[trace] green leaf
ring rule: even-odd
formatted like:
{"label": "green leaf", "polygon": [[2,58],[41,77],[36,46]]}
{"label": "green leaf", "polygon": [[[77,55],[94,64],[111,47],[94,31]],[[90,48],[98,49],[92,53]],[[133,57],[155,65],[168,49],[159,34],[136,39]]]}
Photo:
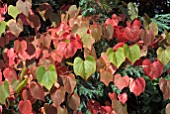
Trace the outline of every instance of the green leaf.
{"label": "green leaf", "polygon": [[132,46],[129,47],[126,43],[124,46],[124,51],[125,55],[130,61],[130,63],[131,61],[133,65],[138,59],[140,59],[141,55],[140,51],[140,47],[136,44]]}
{"label": "green leaf", "polygon": [[0,83],[0,102],[1,104],[5,104],[6,100],[6,98],[10,96],[10,93],[9,84],[7,80],[6,81],[5,79],[4,84]]}
{"label": "green leaf", "polygon": [[96,62],[93,56],[87,56],[86,60],[84,61],[79,57],[77,57],[74,59],[73,68],[76,75],[80,75],[83,79],[87,80],[90,76],[91,75],[96,71]]}
{"label": "green leaf", "polygon": [[125,61],[124,49],[122,48],[118,48],[115,53],[112,48],[108,48],[106,53],[109,61],[113,63],[117,68],[119,68],[121,64]]}
{"label": "green leaf", "polygon": [[57,73],[54,65],[49,65],[48,69],[46,71],[45,66],[39,66],[36,71],[36,73],[37,79],[40,84],[44,86],[49,90],[50,90],[53,85],[57,80]]}
{"label": "green leaf", "polygon": [[4,21],[3,20],[0,24],[0,38],[2,34],[3,33],[4,33],[6,29],[6,22]]}
{"label": "green leaf", "polygon": [[93,44],[95,41],[95,40],[91,34],[87,34],[88,27],[82,27],[80,28],[75,32],[80,36],[80,37],[83,43],[83,46],[84,48],[88,48],[90,51]]}
{"label": "green leaf", "polygon": [[8,14],[14,18],[15,20],[16,18],[17,17],[19,13],[18,9],[14,6],[13,5],[9,5],[8,10]]}
{"label": "green leaf", "polygon": [[12,86],[15,93],[19,93],[27,84],[28,80],[28,78],[23,79],[25,80],[13,80],[12,82]]}
{"label": "green leaf", "polygon": [[129,1],[127,8],[128,6],[128,13],[130,16],[131,20],[133,20],[138,17],[138,8],[134,3],[130,2]]}
{"label": "green leaf", "polygon": [[170,46],[168,47],[165,48],[167,49],[163,49],[162,47],[159,47],[157,50],[157,56],[158,60],[160,60],[164,66],[170,61],[170,55],[169,57],[170,51]]}

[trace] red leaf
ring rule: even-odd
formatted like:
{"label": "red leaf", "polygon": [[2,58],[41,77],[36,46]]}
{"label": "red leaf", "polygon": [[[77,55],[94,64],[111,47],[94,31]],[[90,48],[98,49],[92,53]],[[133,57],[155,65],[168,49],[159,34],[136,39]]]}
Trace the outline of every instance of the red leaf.
{"label": "red leaf", "polygon": [[35,82],[31,82],[30,86],[30,90],[31,94],[33,97],[34,98],[39,99],[43,101],[45,101],[44,98],[45,94],[43,88],[42,88],[40,84],[39,86],[39,84]]}
{"label": "red leaf", "polygon": [[[68,112],[66,108],[64,108],[58,107],[57,110],[57,114],[68,114]],[[51,113],[50,112],[50,114],[51,114]]]}
{"label": "red leaf", "polygon": [[113,48],[114,52],[115,51],[120,47],[123,47],[125,43],[123,42],[119,42],[121,43],[117,43]]}
{"label": "red leaf", "polygon": [[64,87],[60,86],[62,87],[60,87],[56,89],[57,88],[52,88],[52,90],[50,92],[51,98],[54,103],[55,103],[56,107],[59,107],[62,102],[64,102],[65,98],[65,91]]}
{"label": "red leaf", "polygon": [[11,83],[13,79],[17,80],[17,76],[16,71],[12,68],[5,68],[3,72],[5,79],[6,79],[10,82],[8,83]]}
{"label": "red leaf", "polygon": [[139,39],[140,33],[140,28],[141,24],[140,20],[135,20],[131,25],[130,22],[127,22],[127,26],[124,30],[125,38],[128,39],[128,40],[133,42]]}
{"label": "red leaf", "polygon": [[170,114],[170,104],[169,102],[166,106],[166,114]]}
{"label": "red leaf", "polygon": [[119,101],[123,103],[124,105],[128,99],[127,93],[121,93],[123,94],[119,94],[118,97]]}
{"label": "red leaf", "polygon": [[15,61],[16,56],[17,57],[15,52],[14,51],[13,47],[12,49],[11,47],[9,51],[9,49],[4,50],[3,57],[6,64],[6,65],[10,67],[11,66],[15,65],[16,64]]}
{"label": "red leaf", "polygon": [[6,14],[8,7],[7,9],[7,4],[5,3],[2,5],[0,5],[0,22],[4,20],[5,19],[4,15]]}
{"label": "red leaf", "polygon": [[145,75],[146,75],[151,79],[149,80],[154,80],[156,78],[160,77],[163,72],[164,67],[162,63],[158,60],[155,60],[152,64],[151,61],[149,59],[145,59],[142,64]]}
{"label": "red leaf", "polygon": [[132,78],[131,77],[129,86],[130,92],[132,92],[137,96],[139,96],[145,89],[146,84],[144,78],[140,77],[135,80]]}
{"label": "red leaf", "polygon": [[112,26],[112,27],[117,26],[119,22],[121,19],[121,18],[114,14],[112,15],[112,19],[109,18],[105,20],[107,21],[104,23],[105,26],[109,24],[113,25]]}
{"label": "red leaf", "polygon": [[114,34],[116,38],[117,38],[119,42],[127,42],[128,41],[125,37],[124,29],[126,29],[122,26],[113,27],[116,28],[114,30],[115,34]]}
{"label": "red leaf", "polygon": [[123,76],[123,78],[120,74],[116,74],[114,77],[114,85],[116,86],[121,90],[126,87],[128,87],[129,83],[129,77],[127,76]]}
{"label": "red leaf", "polygon": [[91,113],[94,114],[98,114],[100,111],[100,103],[94,100],[89,101],[87,102],[87,106]]}
{"label": "red leaf", "polygon": [[21,100],[19,103],[18,107],[20,111],[21,114],[33,114],[32,111],[32,105],[30,101],[28,100],[24,100],[26,101]]}
{"label": "red leaf", "polygon": [[113,109],[112,110],[111,106],[101,106],[101,107],[103,111],[101,111],[109,114],[113,114],[111,113]]}
{"label": "red leaf", "polygon": [[2,73],[0,68],[0,84],[2,81]]}
{"label": "red leaf", "polygon": [[108,96],[109,96],[111,100],[117,99],[116,93],[112,92],[114,93],[110,93],[109,91]]}
{"label": "red leaf", "polygon": [[76,80],[74,74],[70,74],[66,75],[62,75],[63,82],[65,91],[69,93],[70,94],[73,92],[76,85]]}
{"label": "red leaf", "polygon": [[75,111],[77,110],[80,105],[80,98],[77,93],[72,94],[74,95],[70,95],[67,97],[68,105],[69,107]]}

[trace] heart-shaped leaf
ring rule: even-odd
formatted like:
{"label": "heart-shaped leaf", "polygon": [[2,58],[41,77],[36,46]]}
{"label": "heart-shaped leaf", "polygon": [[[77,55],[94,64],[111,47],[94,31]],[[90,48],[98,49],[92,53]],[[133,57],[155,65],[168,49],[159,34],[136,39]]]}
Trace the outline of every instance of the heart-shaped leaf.
{"label": "heart-shaped leaf", "polygon": [[92,75],[96,70],[96,62],[93,56],[87,56],[87,57],[84,62],[80,57],[76,57],[74,60],[73,66],[74,72],[76,75],[80,75],[83,79],[87,80],[91,74]]}
{"label": "heart-shaped leaf", "polygon": [[3,33],[4,33],[6,29],[6,22],[5,21],[1,21],[0,24],[0,38],[2,34]]}
{"label": "heart-shaped leaf", "polygon": [[34,98],[39,99],[43,101],[45,101],[44,98],[45,94],[43,88],[41,87],[42,86],[37,83],[32,81],[30,85],[30,90],[31,94],[33,97]]}
{"label": "heart-shaped leaf", "polygon": [[36,71],[36,73],[37,79],[40,84],[44,86],[49,90],[50,90],[53,85],[57,80],[57,75],[56,70],[54,65],[49,65],[47,70],[46,71],[45,66],[39,66]]}
{"label": "heart-shaped leaf", "polygon": [[119,68],[121,64],[125,61],[124,49],[120,47],[120,48],[117,49],[115,53],[112,48],[108,48],[106,53],[109,61],[113,63],[117,68]]}
{"label": "heart-shaped leaf", "polygon": [[112,80],[113,82],[113,76],[111,72],[107,69],[107,70],[104,69],[100,69],[100,81],[103,82],[107,87]]}
{"label": "heart-shaped leaf", "polygon": [[19,36],[19,35],[23,30],[23,24],[21,20],[19,18],[17,22],[15,21],[17,20],[12,19],[8,21],[7,24],[7,25],[12,33],[17,37]]}
{"label": "heart-shaped leaf", "polygon": [[65,91],[71,94],[73,92],[76,85],[76,80],[74,75],[73,74],[69,74],[67,75],[63,75],[62,77]]}
{"label": "heart-shaped leaf", "polygon": [[8,14],[14,18],[15,20],[16,18],[17,17],[19,13],[17,8],[15,6],[11,5],[9,5],[8,8]]}
{"label": "heart-shaped leaf", "polygon": [[126,87],[128,87],[129,83],[129,77],[127,76],[123,76],[123,78],[120,74],[116,74],[114,77],[114,85],[120,89],[121,90]]}
{"label": "heart-shaped leaf", "polygon": [[6,98],[10,96],[10,93],[9,84],[7,80],[5,80],[4,83],[0,83],[0,102],[1,104],[5,104],[6,100]]}
{"label": "heart-shaped leaf", "polygon": [[131,61],[133,65],[138,59],[140,59],[141,55],[140,51],[140,47],[136,44],[133,45],[129,47],[126,43],[124,46],[124,51],[125,55],[130,61],[130,63]]}
{"label": "heart-shaped leaf", "polygon": [[140,77],[134,80],[132,77],[130,80],[129,86],[130,92],[132,92],[137,96],[139,96],[145,89],[146,84],[144,78]]}
{"label": "heart-shaped leaf", "polygon": [[19,13],[22,13],[26,16],[28,16],[31,8],[32,6],[32,0],[23,0],[25,1],[21,0],[18,0],[16,3],[16,8],[18,9]]}
{"label": "heart-shaped leaf", "polygon": [[170,98],[170,85],[169,87],[170,83],[170,80],[166,80],[163,78],[162,77],[159,81],[159,87],[163,94],[164,100],[166,100]]}
{"label": "heart-shaped leaf", "polygon": [[158,60],[157,60],[152,63],[149,59],[145,59],[142,64],[145,75],[149,76],[150,79],[153,80],[156,78],[160,77],[163,72],[164,67],[162,63]]}
{"label": "heart-shaped leaf", "polygon": [[166,47],[166,49],[165,49],[161,47],[160,46],[157,50],[157,55],[158,61],[159,59],[164,66],[170,61],[169,51],[170,53],[170,47]]}
{"label": "heart-shaped leaf", "polygon": [[63,86],[62,86],[58,88],[53,88],[55,89],[52,88],[50,92],[51,98],[53,102],[54,102],[56,107],[59,107],[62,102],[64,102],[65,98],[65,90]]}
{"label": "heart-shaped leaf", "polygon": [[128,99],[128,97],[127,93],[121,93],[123,94],[119,94],[118,97],[119,101],[123,103],[121,104],[125,104]]}
{"label": "heart-shaped leaf", "polygon": [[30,101],[28,100],[24,100],[26,101],[21,100],[18,105],[18,107],[20,111],[21,114],[32,114],[32,105]]}
{"label": "heart-shaped leaf", "polygon": [[75,112],[77,110],[80,105],[80,98],[77,93],[74,93],[74,94],[67,97],[68,105],[68,106],[74,110]]}

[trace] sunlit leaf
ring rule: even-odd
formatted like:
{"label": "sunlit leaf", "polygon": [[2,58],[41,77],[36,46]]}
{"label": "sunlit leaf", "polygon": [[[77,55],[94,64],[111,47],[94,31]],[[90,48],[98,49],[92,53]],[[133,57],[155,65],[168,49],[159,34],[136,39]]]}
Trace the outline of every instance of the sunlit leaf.
{"label": "sunlit leaf", "polygon": [[8,8],[8,14],[14,18],[15,20],[16,18],[17,17],[19,13],[17,8],[15,6],[11,5],[9,5]]}
{"label": "sunlit leaf", "polygon": [[121,64],[125,61],[124,49],[120,47],[121,48],[119,48],[114,52],[112,48],[108,48],[106,53],[109,61],[113,63],[117,68],[119,68]]}
{"label": "sunlit leaf", "polygon": [[128,13],[130,16],[131,20],[133,20],[138,17],[138,8],[134,3],[130,2],[129,2],[127,6],[128,8]]}
{"label": "sunlit leaf", "polygon": [[81,57],[76,57],[74,60],[73,66],[74,72],[75,74],[80,76],[84,79],[87,80],[90,76],[91,75],[96,71],[96,62],[94,58],[95,57],[89,56],[85,59],[85,61],[80,58]]}

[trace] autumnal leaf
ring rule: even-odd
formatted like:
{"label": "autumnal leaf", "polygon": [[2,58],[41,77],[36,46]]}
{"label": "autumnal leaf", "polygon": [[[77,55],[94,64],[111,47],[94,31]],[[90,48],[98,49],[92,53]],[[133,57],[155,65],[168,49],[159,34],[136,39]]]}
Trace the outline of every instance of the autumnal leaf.
{"label": "autumnal leaf", "polygon": [[84,58],[86,58],[86,57],[91,55],[92,56],[96,59],[97,57],[96,56],[96,52],[94,47],[93,45],[90,51],[88,48],[84,48]]}
{"label": "autumnal leaf", "polygon": [[158,33],[158,27],[157,23],[153,22],[151,22],[146,29],[147,31],[151,30],[155,31],[154,32],[155,37]]}
{"label": "autumnal leaf", "polygon": [[41,22],[40,21],[39,16],[33,13],[32,14],[28,16],[28,22],[32,29],[33,27],[35,31],[35,33],[37,33],[41,26]]}
{"label": "autumnal leaf", "polygon": [[140,32],[140,37],[143,41],[146,46],[148,46],[153,42],[155,37],[154,32],[153,30],[147,30],[147,31],[143,29],[141,29]]}
{"label": "autumnal leaf", "polygon": [[[57,110],[57,114],[68,114],[68,112],[66,108],[64,108],[58,107]],[[51,113],[50,112],[50,114],[51,114]]]}
{"label": "autumnal leaf", "polygon": [[116,74],[114,77],[114,85],[120,89],[121,90],[126,87],[128,87],[129,83],[129,77],[127,76],[123,76],[123,78],[120,74]]}
{"label": "autumnal leaf", "polygon": [[90,76],[91,75],[96,71],[96,62],[94,58],[95,57],[89,56],[84,60],[86,61],[83,61],[80,57],[76,57],[74,60],[73,66],[74,72],[76,75],[80,75],[83,79],[87,80]]}
{"label": "autumnal leaf", "polygon": [[70,6],[68,10],[69,18],[74,18],[77,14],[78,16],[78,14],[80,10],[79,7],[78,9],[76,5],[71,5],[73,6]]}
{"label": "autumnal leaf", "polygon": [[69,93],[70,94],[73,92],[76,85],[76,80],[74,74],[70,74],[66,75],[62,75],[63,82],[65,91]]}
{"label": "autumnal leaf", "polygon": [[91,25],[90,28],[90,32],[92,36],[95,40],[96,42],[100,40],[102,35],[102,29],[100,25],[94,24],[96,25]]}
{"label": "autumnal leaf", "polygon": [[159,87],[163,94],[164,100],[166,100],[170,98],[170,88],[169,83],[170,85],[170,80],[166,80],[163,78],[162,77],[159,81]]}
{"label": "autumnal leaf", "polygon": [[0,114],[2,114],[2,109],[3,111],[2,105],[0,105]]}
{"label": "autumnal leaf", "polygon": [[140,47],[136,44],[133,45],[129,47],[128,46],[126,43],[124,46],[124,51],[125,55],[130,61],[130,63],[131,61],[133,65],[138,59],[140,59],[141,56],[140,51]]}
{"label": "autumnal leaf", "polygon": [[62,102],[64,102],[65,98],[65,91],[64,87],[60,86],[59,88],[51,89],[50,93],[52,101],[54,102],[56,107],[59,107]]}
{"label": "autumnal leaf", "polygon": [[101,69],[100,70],[100,81],[103,82],[106,86],[110,85],[108,84],[113,81],[113,76],[111,72],[107,70]]}
{"label": "autumnal leaf", "polygon": [[11,5],[9,5],[8,8],[8,14],[14,18],[15,20],[16,18],[17,17],[19,13],[17,8],[15,6]]}
{"label": "autumnal leaf", "polygon": [[117,113],[115,114],[128,114],[127,109],[127,107],[123,105],[122,105],[120,101],[116,99],[115,99],[113,100],[112,101],[112,106],[113,110]]}
{"label": "autumnal leaf", "polygon": [[5,80],[4,83],[0,83],[0,94],[1,92],[0,97],[0,102],[1,104],[5,104],[6,100],[6,98],[10,96],[10,93],[9,84],[7,80]]}
{"label": "autumnal leaf", "polygon": [[16,71],[12,68],[5,68],[3,72],[3,74],[5,78],[6,79],[7,79],[10,84],[14,78],[15,79],[17,80],[17,76]]}
{"label": "autumnal leaf", "polygon": [[80,37],[82,42],[83,42],[83,47],[85,48],[89,48],[87,49],[91,50],[92,46],[93,45],[95,41],[94,37],[90,34],[87,33],[89,28],[86,27],[82,27],[80,28],[76,31],[76,35],[77,33]]}
{"label": "autumnal leaf", "polygon": [[166,106],[166,114],[169,114],[170,112],[170,104],[169,102]]}
{"label": "autumnal leaf", "polygon": [[51,13],[52,15],[53,10],[51,6],[49,5],[51,4],[46,3],[42,3],[37,9],[38,13],[39,13],[43,20],[44,21],[46,21],[47,18],[48,20]]}
{"label": "autumnal leaf", "polygon": [[7,4],[2,2],[3,4],[0,5],[0,22],[1,22],[5,19],[4,15],[6,14],[7,10]]}
{"label": "autumnal leaf", "polygon": [[44,110],[45,112],[43,113],[48,114],[59,114],[57,112],[57,108],[54,106],[47,104],[44,105]]}
{"label": "autumnal leaf", "polygon": [[80,98],[77,93],[73,93],[75,94],[70,95],[67,97],[68,105],[69,107],[75,111],[77,111],[79,106],[80,106]]}
{"label": "autumnal leaf", "polygon": [[106,52],[107,56],[109,61],[113,63],[117,68],[119,68],[121,64],[125,61],[124,49],[120,47],[121,48],[119,48],[114,52],[112,48],[108,48]]}
{"label": "autumnal leaf", "polygon": [[110,24],[111,26],[112,24],[112,27],[118,26],[118,24],[121,19],[120,17],[115,14],[113,14],[111,19],[109,18],[107,18],[104,24],[106,26]]}
{"label": "autumnal leaf", "polygon": [[50,65],[49,64],[48,69],[44,69],[46,68],[44,66],[40,66],[37,68],[36,73],[37,79],[40,84],[44,86],[49,90],[50,90],[53,85],[57,80],[57,75],[56,70],[54,65]]}
{"label": "autumnal leaf", "polygon": [[103,37],[108,40],[111,40],[113,38],[114,30],[114,29],[111,24],[106,25],[108,26],[103,26],[103,30],[102,28],[103,32],[102,30],[103,34]]}
{"label": "autumnal leaf", "polygon": [[5,31],[6,29],[6,22],[5,21],[1,21],[0,24],[0,38],[1,36]]}
{"label": "autumnal leaf", "polygon": [[30,90],[31,94],[33,97],[34,98],[39,99],[43,101],[45,101],[44,98],[45,94],[43,89],[37,82],[33,82],[33,80],[30,85]]}
{"label": "autumnal leaf", "polygon": [[157,55],[158,61],[159,59],[164,66],[170,61],[169,51],[170,53],[170,47],[166,47],[165,49],[161,47],[160,46],[157,50]]}
{"label": "autumnal leaf", "polygon": [[7,25],[12,33],[17,37],[19,36],[19,35],[23,30],[23,24],[21,20],[19,18],[17,22],[15,21],[17,20],[12,19],[8,21],[7,24]]}
{"label": "autumnal leaf", "polygon": [[33,114],[32,111],[32,105],[30,101],[28,100],[24,100],[26,101],[21,100],[18,105],[19,110],[21,114]]}
{"label": "autumnal leaf", "polygon": [[132,77],[130,80],[129,86],[130,92],[132,92],[137,96],[139,96],[145,89],[146,84],[144,78],[140,77],[134,80]]}
{"label": "autumnal leaf", "polygon": [[149,59],[145,59],[142,64],[145,75],[149,76],[150,80],[154,80],[156,78],[160,77],[163,72],[164,68],[163,64],[158,60],[156,60],[152,63]]}
{"label": "autumnal leaf", "polygon": [[119,94],[118,97],[119,101],[123,104],[125,104],[128,99],[128,97],[127,93],[121,93],[123,94]]}
{"label": "autumnal leaf", "polygon": [[30,11],[32,6],[32,0],[23,0],[25,1],[21,0],[18,0],[16,3],[16,8],[18,9],[19,13],[23,13],[24,15],[28,17]]}
{"label": "autumnal leaf", "polygon": [[33,98],[33,96],[31,94],[30,90],[27,88],[26,88],[22,90],[21,95],[21,96],[24,101],[29,100],[30,100],[33,105],[37,100],[38,99]]}
{"label": "autumnal leaf", "polygon": [[135,19],[131,25],[130,22],[127,22],[127,27],[125,27],[124,32],[125,38],[130,41],[133,42],[139,39],[140,33],[140,28],[141,24],[140,20],[136,19],[136,21]]}

